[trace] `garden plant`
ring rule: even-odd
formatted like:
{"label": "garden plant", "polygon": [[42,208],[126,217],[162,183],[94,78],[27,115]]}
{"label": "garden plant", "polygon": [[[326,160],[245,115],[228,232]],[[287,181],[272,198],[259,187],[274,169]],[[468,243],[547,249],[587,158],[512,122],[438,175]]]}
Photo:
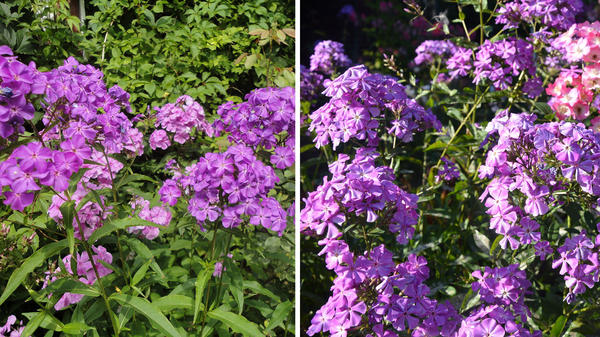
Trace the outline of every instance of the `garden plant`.
{"label": "garden plant", "polygon": [[[351,59],[344,46],[356,44],[349,35],[340,36],[348,43],[329,40],[314,41],[314,50],[301,69],[302,128],[301,167],[302,200],[299,227],[303,234],[301,260],[301,331],[310,336],[443,336],[447,337],[514,336],[600,336],[599,264],[600,240],[600,95],[600,22],[594,18],[595,6],[576,0],[453,1],[424,4],[418,1],[406,0],[402,2],[380,1],[355,7],[350,3],[340,8],[337,19],[356,25],[357,37],[373,36],[387,27],[399,34],[382,34]],[[413,39],[406,27],[427,30]]]}
{"label": "garden plant", "polygon": [[83,22],[69,12],[69,1],[19,1],[0,4],[4,17],[0,29],[4,45],[0,46],[0,305],[0,336],[294,336],[294,205],[295,129],[293,8],[285,1],[111,1],[85,1],[87,16]]}

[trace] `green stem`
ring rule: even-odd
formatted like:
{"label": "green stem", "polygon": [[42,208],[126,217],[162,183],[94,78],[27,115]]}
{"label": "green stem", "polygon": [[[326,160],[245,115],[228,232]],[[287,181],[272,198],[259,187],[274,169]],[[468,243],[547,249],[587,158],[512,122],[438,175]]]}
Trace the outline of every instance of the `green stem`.
{"label": "green stem", "polygon": [[[210,295],[211,287],[211,283],[209,282],[207,286],[207,288],[205,296],[205,302],[203,316],[201,325],[200,336],[202,336],[203,331],[205,327],[207,313],[208,311],[208,304]],[[218,229],[219,228],[217,224],[215,224],[215,228],[211,244],[211,255],[210,259],[211,263],[214,260],[215,246]]]}
{"label": "green stem", "polygon": [[468,113],[463,119],[461,123],[453,135],[448,143],[444,148],[440,157],[440,158],[435,166],[436,171],[438,169],[443,157],[444,157],[448,149],[455,139],[460,131],[464,126],[479,105],[481,101],[485,95],[489,90],[490,87],[487,87],[485,91],[483,92],[481,96],[478,97],[472,107]]}
{"label": "green stem", "polygon": [[[83,227],[78,215],[78,212],[75,212],[74,215],[79,228],[80,236],[81,234],[82,239],[81,241],[88,255],[90,263],[93,269],[106,307],[109,318],[112,324],[113,329],[115,333],[115,336],[119,337],[119,330],[118,323],[115,318],[115,315],[111,308],[106,291],[102,283],[101,278],[93,258],[93,252],[90,245],[85,238],[84,233]],[[68,200],[68,201],[72,201],[68,191],[65,191],[65,194]]]}
{"label": "green stem", "polygon": [[[228,236],[226,248],[225,252],[225,256],[226,258],[229,251],[230,246],[232,237],[232,233],[230,232]],[[217,293],[218,298],[220,298],[221,289],[222,285],[222,279],[223,281],[222,272],[221,275],[219,278],[219,282],[217,288],[216,295]]]}

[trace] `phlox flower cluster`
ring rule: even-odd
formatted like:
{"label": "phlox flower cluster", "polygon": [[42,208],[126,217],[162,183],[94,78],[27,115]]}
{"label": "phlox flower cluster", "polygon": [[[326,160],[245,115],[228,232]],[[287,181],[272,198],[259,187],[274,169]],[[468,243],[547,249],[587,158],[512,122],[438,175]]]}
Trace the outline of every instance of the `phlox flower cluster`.
{"label": "phlox flower cluster", "polygon": [[[574,65],[563,69],[560,74],[546,89],[546,93],[552,97],[549,103],[559,119],[563,120],[568,118],[572,119],[583,120],[590,116],[590,108],[594,107],[597,111],[600,106],[597,96],[600,91],[600,22],[587,23],[575,24],[568,30],[552,41],[552,47],[559,51],[567,62]],[[595,125],[600,124],[600,118],[595,118],[591,123]]]}
{"label": "phlox flower cluster", "polygon": [[395,177],[390,168],[382,166],[376,166],[375,161],[378,155],[373,149],[362,148],[357,151],[354,159],[349,163],[349,156],[340,153],[338,160],[328,166],[332,176],[330,180],[325,177],[322,184],[314,191],[309,193],[301,213],[300,230],[306,234],[324,235],[330,239],[335,239],[341,236],[340,228],[352,214],[363,217],[366,222],[373,223],[377,221],[379,226],[388,228],[390,232],[396,233],[398,242],[405,243],[412,237],[418,219],[417,206],[418,197],[403,190],[394,183]]}
{"label": "phlox flower cluster", "polygon": [[[17,147],[5,162],[0,163],[0,186],[10,186],[10,190],[4,191],[4,203],[16,210],[21,211],[33,202],[35,192],[41,189],[41,185],[50,187],[59,193],[66,190],[71,175],[81,168],[88,169],[84,181],[95,179],[97,189],[112,185],[112,173],[117,172],[122,164],[111,158],[107,167],[106,154],[123,153],[134,156],[143,153],[142,135],[131,123],[123,111],[130,111],[129,95],[116,85],[107,90],[102,80],[103,74],[92,66],[79,64],[74,58],[67,59],[62,66],[45,73],[35,71],[32,65],[26,69],[15,65],[20,64],[14,57],[3,57],[11,53],[9,49],[2,47],[3,55],[0,59],[0,68],[12,73],[12,80],[3,80],[2,85],[8,85],[14,98],[21,97],[25,105],[33,107],[24,95],[19,96],[19,91],[42,95],[41,100],[44,113],[42,121],[47,128],[38,135],[41,140]],[[15,120],[11,119],[16,138],[24,129],[15,125]],[[33,75],[35,84],[42,89],[26,89],[32,87]],[[86,159],[103,165],[84,163]],[[102,146],[104,153],[97,150],[96,145]]]}
{"label": "phlox flower cluster", "polygon": [[323,90],[326,83],[330,82],[330,78],[344,68],[349,67],[352,63],[347,55],[344,54],[343,44],[339,42],[329,40],[320,42],[316,46],[313,53],[310,58],[311,61],[309,69],[301,64],[300,72],[301,84],[301,100],[310,101],[318,98]]}
{"label": "phlox flower cluster", "polygon": [[[559,269],[559,274],[563,276],[566,286],[569,290],[565,298],[566,303],[572,303],[577,295],[585,292],[589,287],[590,289],[599,281],[600,275],[600,263],[598,257],[600,250],[600,234],[596,236],[594,241],[587,236],[585,231],[575,236],[566,239],[563,245],[556,250],[560,256],[552,262],[552,268]],[[600,224],[596,228],[600,231]]]}
{"label": "phlox flower cluster", "polygon": [[[158,206],[150,207],[150,202],[139,196],[133,199],[130,204],[133,210],[138,214],[139,218],[146,220],[165,227],[169,225],[172,217],[171,213],[167,207]],[[127,228],[127,231],[131,233],[136,233],[144,237],[149,240],[153,240],[158,236],[160,231],[158,227],[152,226],[133,226]]]}
{"label": "phlox flower cluster", "polygon": [[250,224],[259,225],[277,232],[281,235],[285,229],[287,212],[283,209],[277,200],[267,196],[279,180],[272,168],[264,164],[254,156],[253,150],[243,145],[232,145],[223,153],[207,153],[194,164],[165,181],[159,192],[162,201],[169,205],[174,206],[182,195],[189,197],[188,209],[191,215],[195,217],[201,228],[207,222],[218,222],[227,228],[237,227],[247,220]]}
{"label": "phlox flower cluster", "polygon": [[133,156],[143,154],[143,136],[133,125],[123,111],[130,111],[130,106],[128,101],[129,95],[116,85],[107,91],[103,79],[102,72],[90,65],[79,64],[74,58],[70,57],[65,61],[63,66],[46,73],[41,73],[39,79],[45,88],[43,101],[45,105],[45,113],[42,120],[48,131],[43,134],[43,141],[60,141],[62,150],[72,150],[69,144],[62,145],[64,142],[75,138],[73,146],[85,151],[77,154],[88,159],[93,145],[97,144],[102,146],[108,154],[120,153],[124,152]]}
{"label": "phlox flower cluster", "polygon": [[343,44],[339,42],[328,40],[319,42],[316,46],[313,53],[310,58],[310,71],[322,73],[326,75],[332,75],[337,68],[342,68],[350,66],[352,62],[345,53]]}
{"label": "phlox flower cluster", "polygon": [[245,96],[245,101],[239,104],[229,102],[222,105],[218,108],[219,119],[215,120],[213,126],[218,136],[222,132],[227,132],[229,141],[236,144],[242,144],[249,147],[262,147],[267,150],[274,149],[274,153],[270,159],[271,163],[279,169],[284,169],[294,164],[295,129],[295,110],[294,89],[290,87],[280,88],[268,87],[256,89]]}
{"label": "phlox flower cluster", "polygon": [[[567,122],[534,124],[535,115],[525,114],[509,114],[506,110],[499,113],[487,126],[488,136],[497,138],[494,145],[489,148],[485,164],[480,166],[480,177],[493,177],[480,198],[488,208],[487,212],[491,217],[490,228],[505,236],[500,244],[504,248],[508,242],[513,250],[524,244],[537,244],[540,240],[539,224],[533,218],[546,214],[552,205],[559,205],[565,202],[565,198],[576,195],[578,203],[587,201],[584,207],[596,207],[600,192],[598,188],[600,164],[599,160],[600,146],[600,136],[581,125]],[[566,190],[570,193],[557,193]]]}
{"label": "phlox flower cluster", "polygon": [[533,56],[533,46],[525,40],[510,37],[506,39],[493,42],[487,40],[477,49],[473,63],[473,72],[474,78],[473,83],[478,84],[485,80],[489,80],[495,88],[503,90],[507,89],[512,85],[522,72],[532,77],[536,76],[536,69]]}
{"label": "phlox flower cluster", "polygon": [[67,189],[71,175],[79,170],[83,163],[83,159],[76,155],[75,152],[54,150],[46,147],[39,142],[33,142],[17,147],[6,160],[0,163],[0,188],[6,186],[10,188],[2,193],[5,197],[4,204],[8,205],[15,210],[21,211],[33,202],[35,192],[40,190],[44,186],[52,187],[57,191],[61,192]]}
{"label": "phlox flower cluster", "polygon": [[302,100],[310,101],[318,98],[320,94],[323,89],[323,83],[324,79],[323,75],[317,72],[313,72],[304,66],[302,64],[300,67],[300,77],[301,81],[300,88],[300,95]]}
{"label": "phlox flower cluster", "polygon": [[[156,113],[156,120],[155,125],[157,129],[151,134],[149,141],[150,146],[154,151],[156,148],[167,149],[171,144],[171,138],[175,143],[184,144],[189,140],[193,131],[206,133],[211,137],[213,133],[212,126],[206,121],[203,107],[191,97],[186,95],[182,95],[173,103],[168,103],[161,107],[155,107]],[[170,138],[168,133],[172,133]]]}
{"label": "phlox flower cluster", "polygon": [[0,46],[0,137],[5,138],[24,132],[23,123],[34,118],[34,107],[28,100],[27,96],[31,94],[40,94],[44,92],[44,86],[40,84],[39,78],[39,73],[34,63],[26,65],[18,61],[16,56],[13,56],[12,50],[6,46]]}
{"label": "phlox flower cluster", "polygon": [[[116,174],[123,168],[123,164],[114,158],[108,157],[108,162],[106,156],[94,149],[91,155],[91,160],[97,164],[91,164],[84,163],[82,167],[86,170],[79,182],[74,193],[70,196],[71,200],[75,201],[76,209],[80,208],[77,214],[77,218],[72,219],[76,237],[81,239],[81,235],[79,225],[76,220],[78,219],[84,232],[83,236],[87,239],[96,229],[102,226],[104,221],[112,214],[111,207],[105,204],[105,197],[101,195],[99,200],[103,203],[100,204],[95,201],[88,201],[83,205],[79,205],[90,190],[98,190],[112,187],[112,177]],[[48,209],[48,215],[58,223],[62,223],[62,214],[59,209],[68,199],[64,191],[52,196],[52,202]]]}
{"label": "phlox flower cluster", "polygon": [[463,319],[455,336],[460,337],[484,336],[495,337],[513,336],[526,337],[541,337],[542,333],[538,330],[532,332],[523,325],[532,314],[524,303],[524,299],[531,284],[526,278],[525,272],[519,269],[518,265],[514,264],[507,267],[492,268],[486,267],[483,273],[478,270],[471,274],[478,280],[471,284],[473,291],[479,294],[484,303],[472,311],[469,316]]}
{"label": "phlox flower cluster", "polygon": [[430,291],[424,282],[429,276],[426,258],[411,254],[406,262],[396,264],[393,260],[393,254],[382,245],[376,247],[362,255],[355,256],[344,241],[325,239],[326,245],[319,255],[326,255],[327,268],[334,271],[336,275],[331,289],[332,293],[327,302],[316,313],[307,332],[311,336],[322,331],[329,332],[331,336],[340,337],[348,336],[352,331],[360,331],[368,337],[398,337],[396,332],[411,331],[411,336],[452,336],[461,317],[449,303],[440,303],[427,297]]}
{"label": "phlox flower cluster", "polygon": [[[84,252],[76,255],[77,266],[76,271],[72,270],[71,263],[72,256],[70,255],[65,256],[62,260],[67,272],[72,275],[77,275],[79,281],[88,285],[93,285],[97,279],[96,274],[93,268],[92,263],[95,265],[99,276],[103,277],[113,272],[112,270],[104,266],[100,261],[110,264],[112,263],[112,254],[107,251],[103,246],[91,246],[94,254],[91,261],[87,252]],[[82,294],[70,293],[68,292],[64,294],[54,306],[55,310],[60,310],[72,304],[77,303],[85,296]],[[57,274],[61,273],[60,267],[53,272],[46,272],[47,276],[42,288],[44,288],[58,279]]]}
{"label": "phlox flower cluster", "polygon": [[436,176],[436,181],[440,182],[441,181],[451,182],[452,181],[460,178],[460,172],[458,167],[456,163],[452,162],[448,157],[442,157],[443,166],[439,168],[438,172]]}
{"label": "phlox flower cluster", "polygon": [[416,55],[414,62],[417,65],[426,64],[432,64],[436,58],[440,57],[445,60],[450,56],[455,54],[458,48],[454,43],[449,40],[425,40],[415,49]]}
{"label": "phlox flower cluster", "polygon": [[378,129],[383,126],[379,123],[388,114],[391,118],[391,125],[387,126],[388,133],[398,137],[400,141],[407,142],[411,141],[414,133],[429,128],[441,129],[441,124],[430,110],[426,110],[415,101],[406,95],[405,88],[392,77],[369,73],[364,64],[349,69],[340,76],[327,84],[324,94],[332,99],[310,115],[312,121],[308,130],[316,132],[315,144],[318,148],[331,142],[334,149],[341,143],[346,143],[352,138],[366,141],[368,146],[376,146],[379,140]]}
{"label": "phlox flower cluster", "polygon": [[498,11],[498,15],[496,18],[496,23],[503,24],[505,29],[516,28],[520,23],[533,24],[539,21],[544,25],[550,27],[560,30],[566,30],[574,23],[576,18],[583,10],[583,2],[580,0],[516,0],[506,2]]}
{"label": "phlox flower cluster", "polygon": [[0,327],[0,337],[21,337],[22,332],[25,328],[22,321],[19,322],[19,324],[15,324],[17,319],[15,315],[10,315],[7,319],[7,320],[4,326]]}
{"label": "phlox flower cluster", "polygon": [[[499,243],[504,249],[509,243],[512,249],[516,249],[521,245],[534,245],[537,255],[544,259],[555,250],[540,234],[540,225],[534,218],[547,214],[552,206],[559,206],[566,202],[575,202],[584,207],[595,209],[598,205],[600,174],[600,135],[580,124],[561,122],[534,124],[535,116],[527,114],[509,114],[503,110],[488,126],[488,132],[498,140],[488,151],[486,162],[480,169],[480,177],[493,177],[480,198],[488,208],[487,213],[492,216],[489,226],[504,237]],[[568,302],[572,302],[577,294],[581,293],[598,281],[598,265],[597,254],[593,249],[600,243],[597,237],[596,244],[583,233],[567,240],[557,251],[561,257],[553,261],[553,268],[560,268],[560,274],[564,276],[566,285],[569,289]]]}

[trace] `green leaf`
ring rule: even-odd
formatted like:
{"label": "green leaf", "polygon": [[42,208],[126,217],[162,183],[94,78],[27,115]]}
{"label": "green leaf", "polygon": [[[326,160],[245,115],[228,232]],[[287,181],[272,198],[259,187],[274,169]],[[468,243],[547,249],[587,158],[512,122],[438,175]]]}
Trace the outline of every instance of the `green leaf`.
{"label": "green leaf", "polygon": [[230,280],[229,290],[235,299],[238,304],[238,314],[241,314],[243,311],[244,300],[243,287],[243,277],[238,267],[233,263],[229,260],[225,260],[224,267],[227,276]]}
{"label": "green leaf", "polygon": [[550,337],[559,337],[561,336],[565,326],[567,322],[567,317],[563,315],[562,315],[557,318],[557,319],[552,326],[551,332],[550,333]]}
{"label": "green leaf", "polygon": [[490,250],[490,241],[488,237],[482,233],[474,229],[473,233],[473,237],[476,247],[485,252],[489,252]]}
{"label": "green leaf", "polygon": [[134,286],[140,281],[141,281],[146,274],[152,260],[148,260],[137,270],[132,279],[131,285]]}
{"label": "green leaf", "polygon": [[201,302],[204,292],[205,287],[210,279],[212,273],[211,273],[210,269],[204,269],[198,276],[195,283],[195,294],[194,309],[194,313],[193,324],[195,324],[197,318],[201,308]]}
{"label": "green leaf", "polygon": [[67,238],[69,246],[69,251],[72,256],[74,252],[74,233],[73,222],[75,211],[75,202],[71,200],[72,201],[65,202],[60,208],[61,213],[63,218],[63,223],[65,227],[67,234]]}
{"label": "green leaf", "polygon": [[93,329],[84,323],[78,322],[72,322],[67,324],[66,324],[59,330],[67,334],[75,335],[79,335],[79,336],[83,335],[83,333],[91,329]]}
{"label": "green leaf", "polygon": [[110,234],[115,231],[129,227],[136,226],[150,226],[162,228],[163,226],[156,224],[152,222],[135,217],[129,217],[127,218],[119,219],[106,223],[101,227],[94,231],[90,237],[88,238],[88,242],[92,244],[96,242],[97,240]]}
{"label": "green leaf", "polygon": [[261,285],[261,284],[256,281],[243,281],[243,288],[251,290],[255,293],[264,295],[272,299],[276,302],[280,302],[280,297],[276,295],[272,292]]}
{"label": "green leaf", "polygon": [[490,256],[494,256],[495,252],[496,252],[500,242],[504,236],[502,235],[498,235],[492,244],[489,251]]}
{"label": "green leaf", "polygon": [[117,189],[122,186],[126,185],[131,182],[136,181],[142,180],[144,181],[148,181],[156,184],[158,182],[157,181],[147,176],[140,174],[129,174],[120,179],[115,185],[116,190]]}
{"label": "green leaf", "polygon": [[23,264],[12,273],[8,281],[5,289],[0,298],[0,305],[6,301],[6,300],[17,288],[33,270],[41,265],[48,258],[58,253],[68,245],[67,240],[62,240],[58,242],[51,243],[39,249],[24,261]]}
{"label": "green leaf", "polygon": [[273,329],[283,323],[285,319],[289,316],[293,308],[293,303],[289,301],[285,301],[285,302],[278,304],[271,317],[269,324],[266,329],[267,332]]}
{"label": "green leaf", "polygon": [[154,323],[159,330],[165,335],[173,337],[179,337],[181,336],[169,321],[160,311],[157,307],[145,299],[119,293],[115,293],[109,298],[118,302],[122,305],[130,307],[146,317],[150,322]]}
{"label": "green leaf", "polygon": [[46,317],[47,315],[45,311],[40,311],[35,314],[35,316],[31,318],[24,329],[21,333],[22,336],[31,336],[37,329]]}
{"label": "green leaf", "polygon": [[158,274],[159,274],[162,279],[167,279],[164,273],[160,267],[156,262],[152,253],[147,246],[140,241],[134,238],[129,238],[127,241],[132,249],[136,251],[139,256],[146,260],[152,260],[150,267]]}
{"label": "green leaf", "polygon": [[543,115],[553,115],[554,113],[552,109],[547,103],[541,102],[536,102],[535,105],[536,109],[540,111]]}
{"label": "green leaf", "polygon": [[256,54],[252,54],[248,56],[247,57],[244,64],[247,69],[248,69],[254,65],[256,63],[257,59],[257,55]]}
{"label": "green leaf", "polygon": [[256,324],[249,321],[244,317],[231,312],[225,311],[220,307],[206,314],[211,318],[221,321],[224,325],[228,327],[235,332],[241,333],[242,335],[250,337],[264,337],[265,335],[261,333]]}
{"label": "green leaf", "polygon": [[186,296],[178,294],[172,294],[160,298],[152,302],[157,308],[163,312],[167,313],[174,309],[184,309],[188,310],[193,308],[193,301],[191,297]]}

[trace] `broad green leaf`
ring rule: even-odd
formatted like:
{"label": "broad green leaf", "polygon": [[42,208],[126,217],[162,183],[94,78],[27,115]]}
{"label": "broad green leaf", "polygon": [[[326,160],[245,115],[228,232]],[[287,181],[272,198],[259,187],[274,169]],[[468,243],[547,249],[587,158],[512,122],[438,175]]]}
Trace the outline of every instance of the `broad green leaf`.
{"label": "broad green leaf", "polygon": [[192,298],[187,296],[176,294],[171,294],[173,295],[168,295],[160,298],[152,302],[158,309],[166,313],[167,313],[174,309],[193,309],[193,302]]}
{"label": "broad green leaf", "polygon": [[0,305],[6,301],[6,300],[17,288],[34,269],[40,266],[47,259],[58,253],[63,249],[67,247],[68,243],[67,240],[60,240],[62,241],[51,243],[39,249],[29,257],[23,261],[23,264],[12,273],[8,281],[5,289],[0,298]]}
{"label": "broad green leaf", "polygon": [[226,274],[230,280],[229,290],[234,297],[238,305],[238,314],[241,314],[243,311],[244,300],[243,285],[243,277],[238,267],[233,263],[232,264],[230,260],[226,260],[224,264],[224,269],[226,270]]}
{"label": "broad green leaf", "polygon": [[46,315],[47,315],[45,311],[40,311],[35,314],[35,316],[31,318],[24,329],[21,333],[22,336],[31,336],[37,329],[46,317]]}
{"label": "broad green leaf", "polygon": [[254,292],[254,293],[264,295],[272,299],[277,302],[280,302],[280,297],[276,295],[272,292],[264,287],[259,283],[256,281],[248,281],[244,280],[243,285],[244,289],[248,289]]}
{"label": "broad green leaf", "polygon": [[88,242],[92,244],[96,242],[97,240],[110,234],[120,229],[124,229],[128,227],[139,226],[151,226],[156,227],[163,228],[163,226],[157,224],[146,220],[141,219],[137,217],[127,217],[129,218],[117,219],[117,220],[105,223],[103,226],[94,231],[90,237],[88,238]]}
{"label": "broad green leaf", "polygon": [[567,322],[567,317],[563,315],[562,315],[557,318],[557,319],[552,326],[551,332],[550,333],[550,337],[559,337],[561,336],[565,326]]}
{"label": "broad green leaf", "polygon": [[285,302],[278,304],[272,315],[268,325],[265,331],[269,331],[273,329],[283,323],[293,310],[293,303],[289,301],[285,301]]}
{"label": "broad green leaf", "polygon": [[488,252],[490,251],[490,242],[489,238],[482,233],[474,229],[473,233],[473,237],[475,244],[481,251]]}
{"label": "broad green leaf", "polygon": [[123,177],[115,184],[115,188],[117,189],[122,186],[126,185],[131,182],[140,180],[147,181],[154,183],[158,183],[153,179],[147,176],[140,174],[130,174]]}
{"label": "broad green leaf", "polygon": [[73,322],[66,324],[59,330],[67,334],[81,336],[85,332],[91,329],[91,327],[90,327],[84,323],[78,322]]}
{"label": "broad green leaf", "polygon": [[221,321],[224,325],[228,327],[235,332],[241,333],[243,335],[249,337],[265,337],[265,335],[261,333],[256,324],[249,321],[244,317],[231,312],[225,311],[220,307],[208,313],[208,316],[214,319]]}
{"label": "broad green leaf", "polygon": [[132,249],[141,257],[146,260],[152,260],[150,267],[157,273],[158,273],[161,278],[166,279],[166,277],[159,265],[158,265],[154,259],[154,256],[147,246],[137,239],[133,238],[129,238],[127,241]]}
{"label": "broad green leaf", "polygon": [[153,260],[148,260],[137,270],[132,279],[131,285],[134,286],[140,281],[141,281],[146,274],[147,271],[152,261]]}
{"label": "broad green leaf", "polygon": [[547,115],[553,115],[554,113],[552,109],[547,103],[541,102],[537,102],[536,101],[535,106],[544,116]]}
{"label": "broad green leaf", "polygon": [[73,201],[64,202],[60,209],[63,219],[63,223],[67,233],[67,238],[69,247],[69,251],[72,256],[74,253],[74,234],[73,221],[75,213],[75,202]]}
{"label": "broad green leaf", "polygon": [[119,293],[112,294],[109,299],[119,302],[121,305],[130,307],[146,317],[150,322],[154,323],[159,330],[164,334],[171,337],[179,337],[181,336],[169,321],[160,311],[157,307],[145,299]]}
{"label": "broad green leaf", "polygon": [[195,291],[194,310],[194,314],[193,323],[195,324],[196,320],[201,309],[201,303],[205,288],[207,284],[210,279],[212,273],[211,273],[210,269],[204,269],[198,276],[195,283]]}

